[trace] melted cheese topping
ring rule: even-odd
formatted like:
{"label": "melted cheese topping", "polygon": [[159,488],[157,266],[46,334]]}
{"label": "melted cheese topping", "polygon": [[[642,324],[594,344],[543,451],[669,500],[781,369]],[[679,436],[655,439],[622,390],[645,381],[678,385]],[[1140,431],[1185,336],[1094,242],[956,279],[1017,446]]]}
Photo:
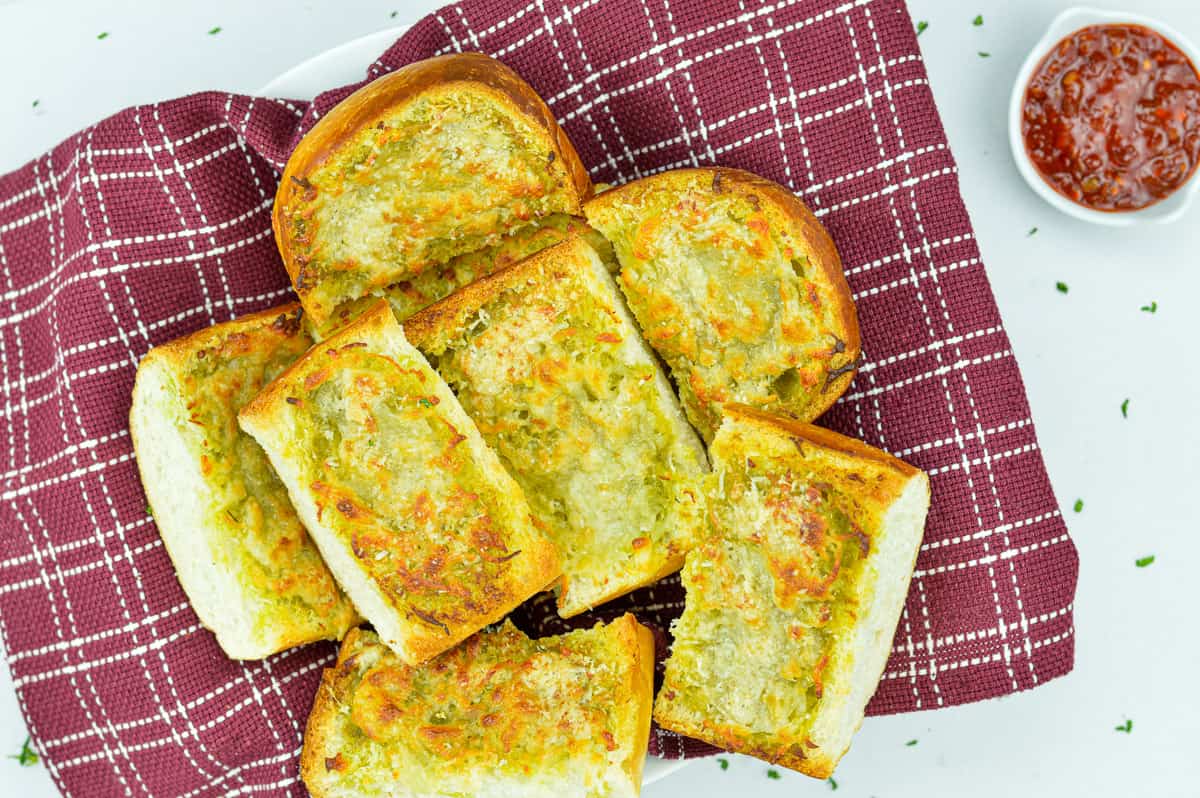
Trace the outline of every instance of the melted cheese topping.
{"label": "melted cheese topping", "polygon": [[290,191],[285,227],[299,270],[295,283],[307,311],[322,325],[342,302],[370,294],[379,296],[386,285],[409,279],[456,256],[497,243],[504,234],[550,213],[573,211],[566,170],[546,149],[545,136],[522,118],[506,111],[488,94],[453,84],[444,91],[429,91],[353,135],[310,174],[297,179]]}
{"label": "melted cheese topping", "polygon": [[[403,321],[422,309],[452,294],[460,288],[496,271],[503,269],[541,250],[558,243],[573,235],[585,236],[592,244],[604,246],[608,243],[581,219],[567,214],[557,213],[538,220],[507,235],[496,245],[455,257],[443,265],[428,269],[408,279],[396,281],[384,287],[382,295],[387,298],[397,319]],[[322,331],[323,337],[356,318],[378,300],[373,295],[341,304]]]}
{"label": "melted cheese topping", "polygon": [[631,652],[617,641],[614,626],[577,631],[557,638],[529,639],[508,622],[494,631],[481,633],[417,669],[403,664],[369,633],[362,633],[354,653],[338,669],[338,727],[325,746],[325,774],[350,794],[379,794],[378,777],[403,782],[407,794],[475,795],[481,780],[494,784],[507,778],[559,786],[560,794],[608,794],[607,782],[622,780],[621,764],[635,754],[634,723],[637,709],[627,691],[636,665]]}
{"label": "melted cheese topping", "polygon": [[187,428],[194,452],[213,497],[208,523],[222,532],[212,542],[215,565],[237,575],[254,603],[255,630],[266,635],[277,629],[293,629],[297,635],[322,637],[341,636],[354,610],[337,586],[294,511],[285,490],[258,444],[238,427],[237,412],[269,382],[306,350],[312,341],[301,331],[299,315],[282,315],[256,329],[238,329],[205,347],[189,353],[180,375],[180,391],[187,399]]}
{"label": "melted cheese topping", "polygon": [[453,399],[415,350],[374,352],[361,342],[323,349],[320,362],[311,363],[286,400],[293,408],[294,437],[289,443],[287,456],[295,460],[304,483],[315,499],[319,521],[343,541],[366,574],[396,609],[436,634],[472,623],[475,618],[514,603],[510,582],[523,571],[522,550],[546,545],[529,526],[511,527],[511,513],[468,442],[469,426],[460,430],[438,404]]}
{"label": "melted cheese topping", "polygon": [[799,243],[771,222],[756,202],[731,192],[719,193],[695,189],[684,191],[653,190],[636,204],[617,206],[611,217],[589,219],[613,244],[622,268],[619,281],[648,341],[671,367],[689,418],[709,441],[719,424],[722,404],[736,402],[766,409],[781,409],[805,419],[805,410],[825,388],[831,370],[847,365],[837,307]]}
{"label": "melted cheese topping", "polygon": [[566,256],[557,265],[545,267],[468,315],[454,339],[434,350],[438,369],[526,493],[536,516],[548,525],[563,559],[566,586],[559,609],[570,615],[635,587],[663,571],[697,541],[702,521],[700,475],[707,469],[697,441],[682,419],[653,359],[637,339],[637,329],[616,309],[620,299],[610,278],[592,261]]}
{"label": "melted cheese topping", "polygon": [[673,717],[686,717],[745,752],[759,751],[768,757],[784,749],[803,757],[809,746],[808,731],[822,695],[825,675],[841,665],[839,641],[850,637],[858,608],[854,590],[870,551],[869,531],[875,522],[855,511],[857,523],[842,509],[850,504],[817,475],[803,470],[803,461],[786,453],[747,448],[723,430],[713,447],[714,473],[709,485],[713,536],[690,555],[682,575],[687,594],[685,611],[673,628],[675,638],[660,699]]}

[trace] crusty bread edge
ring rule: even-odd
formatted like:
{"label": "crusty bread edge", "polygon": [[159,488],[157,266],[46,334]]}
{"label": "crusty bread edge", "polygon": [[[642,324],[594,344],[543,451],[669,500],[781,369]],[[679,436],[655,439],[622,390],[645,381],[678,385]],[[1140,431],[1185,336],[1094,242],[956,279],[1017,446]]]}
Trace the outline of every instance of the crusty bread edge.
{"label": "crusty bread edge", "polygon": [[361,87],[324,115],[302,139],[287,161],[275,197],[272,213],[272,226],[277,246],[290,279],[296,285],[300,270],[294,258],[285,217],[300,181],[361,129],[392,109],[402,107],[432,88],[457,83],[472,83],[491,94],[511,111],[530,120],[534,128],[543,132],[546,142],[567,173],[568,189],[574,196],[575,214],[593,191],[591,180],[574,147],[541,97],[514,71],[501,62],[481,53],[452,53],[408,64]]}
{"label": "crusty bread edge", "polygon": [[635,729],[635,745],[626,769],[630,776],[634,796],[639,793],[648,750],[653,700],[653,682],[655,662],[655,648],[653,634],[650,629],[636,621],[634,616],[627,614],[636,632],[635,666],[632,675],[631,694],[638,707]]}
{"label": "crusty bread edge", "polygon": [[330,731],[334,724],[339,710],[339,676],[341,667],[350,656],[350,652],[360,647],[359,641],[363,634],[361,629],[352,629],[344,638],[333,667],[323,669],[321,681],[314,698],[314,703],[306,722],[299,764],[301,779],[314,798],[328,798],[323,777],[327,772],[324,766],[324,755]]}
{"label": "crusty bread edge", "polygon": [[[676,189],[719,186],[722,193],[728,191],[743,197],[754,196],[767,201],[762,207],[777,214],[798,233],[798,237],[811,254],[810,262],[822,271],[825,283],[834,294],[848,363],[857,363],[861,354],[861,338],[856,309],[838,251],[826,229],[802,200],[781,184],[742,170],[726,167],[698,167],[672,170],[628,183],[597,194],[584,203],[584,214],[589,222],[613,208],[658,187]],[[846,391],[854,377],[856,369],[848,369],[827,384],[802,419],[809,422],[821,415]]]}
{"label": "crusty bread edge", "polygon": [[819,778],[828,778],[849,747],[864,718],[866,706],[876,690],[890,654],[894,634],[903,609],[923,534],[930,497],[928,477],[919,472],[909,478],[899,497],[887,508],[879,531],[874,538],[877,545],[875,556],[869,560],[870,578],[859,584],[856,592],[867,604],[867,611],[858,621],[852,643],[847,644],[849,662],[825,680],[825,699],[808,736],[818,747],[803,764],[802,771]]}

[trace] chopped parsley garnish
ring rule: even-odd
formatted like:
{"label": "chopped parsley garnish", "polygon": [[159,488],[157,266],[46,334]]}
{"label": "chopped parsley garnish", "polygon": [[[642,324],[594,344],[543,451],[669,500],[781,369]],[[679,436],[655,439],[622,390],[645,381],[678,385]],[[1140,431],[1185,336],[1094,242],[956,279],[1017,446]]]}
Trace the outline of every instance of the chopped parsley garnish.
{"label": "chopped parsley garnish", "polygon": [[152,509],[148,503],[145,507],[146,516],[147,515],[152,517],[153,513]]}
{"label": "chopped parsley garnish", "polygon": [[915,746],[919,743],[917,739],[911,739],[905,743],[906,746],[911,747]]}
{"label": "chopped parsley garnish", "polygon": [[416,402],[421,406],[427,408],[433,407],[433,402],[429,398],[423,397],[419,397]]}
{"label": "chopped parsley garnish", "polygon": [[774,769],[768,769],[766,774],[768,779],[777,780],[781,778],[779,771]]}
{"label": "chopped parsley garnish", "polygon": [[31,738],[27,736],[19,753],[15,755],[10,755],[8,758],[16,760],[21,767],[29,767],[35,765],[39,762],[39,757],[35,750],[31,747]]}
{"label": "chopped parsley garnish", "polygon": [[836,780],[832,777],[827,780],[831,790],[838,790],[838,784]]}
{"label": "chopped parsley garnish", "polygon": [[396,18],[398,15],[398,11],[393,11],[389,14],[390,18]]}
{"label": "chopped parsley garnish", "polygon": [[1121,411],[1123,418],[1128,418],[1128,410],[1130,402],[1130,399],[1126,398],[1121,405]]}
{"label": "chopped parsley garnish", "polygon": [[1157,312],[1157,301],[1152,301],[1149,305],[1145,305],[1141,306],[1140,310],[1152,314]]}
{"label": "chopped parsley garnish", "polygon": [[990,52],[980,51],[978,53],[979,57],[983,58],[987,58],[991,57],[991,56]]}
{"label": "chopped parsley garnish", "polygon": [[1078,513],[1082,512],[1084,507],[1084,503],[1082,499],[1077,499],[1074,504],[1074,512]]}
{"label": "chopped parsley garnish", "polygon": [[975,17],[972,23],[975,27],[982,26],[984,23],[983,16],[980,14]]}
{"label": "chopped parsley garnish", "polygon": [[96,36],[97,40],[102,40],[106,39],[109,35],[109,33],[107,32],[102,32]]}
{"label": "chopped parsley garnish", "polygon": [[1035,226],[1030,229],[1027,234],[1027,237],[1032,237],[1038,233],[1039,228]]}
{"label": "chopped parsley garnish", "polygon": [[721,770],[728,770],[729,766],[729,762],[728,759],[722,757],[717,759],[717,761]]}
{"label": "chopped parsley garnish", "polygon": [[40,103],[40,99],[35,99],[32,103],[32,108],[36,108],[38,107]]}
{"label": "chopped parsley garnish", "polygon": [[1124,724],[1114,727],[1115,731],[1127,733],[1131,733],[1133,725],[1132,720],[1127,719]]}
{"label": "chopped parsley garnish", "polygon": [[1150,555],[1137,559],[1135,562],[1136,567],[1141,568],[1145,568],[1152,564],[1155,560],[1155,555]]}
{"label": "chopped parsley garnish", "polygon": [[222,30],[222,26],[215,26],[208,31],[208,35],[214,35],[219,34]]}
{"label": "chopped parsley garnish", "polygon": [[922,20],[918,22],[916,28],[916,35],[919,36],[929,27],[929,22]]}
{"label": "chopped parsley garnish", "polygon": [[1060,293],[1067,294],[1069,289],[1067,283],[1060,281],[1056,283],[1056,288]]}

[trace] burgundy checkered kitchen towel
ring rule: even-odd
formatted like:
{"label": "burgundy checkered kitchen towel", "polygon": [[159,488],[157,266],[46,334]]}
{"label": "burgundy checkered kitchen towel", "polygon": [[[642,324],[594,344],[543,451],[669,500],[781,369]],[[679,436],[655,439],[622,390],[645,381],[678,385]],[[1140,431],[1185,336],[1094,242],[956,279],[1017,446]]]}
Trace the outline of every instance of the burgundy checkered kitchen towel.
{"label": "burgundy checkered kitchen towel", "polygon": [[[859,309],[867,360],[850,389],[822,423],[903,456],[932,475],[933,501],[925,541],[887,670],[869,711],[876,714],[941,707],[1025,690],[1069,671],[1073,663],[1072,606],[1078,561],[1046,476],[1018,371],[983,269],[909,19],[901,0],[692,2],[657,0],[507,2],[476,0],[445,8],[417,25],[371,67],[371,77],[435,53],[471,49],[491,53],[515,68],[545,96],[597,181],[620,182],[672,167],[717,163],[756,171],[796,190],[829,228],[841,251]],[[137,361],[149,348],[201,327],[284,302],[291,296],[272,238],[269,215],[280,168],[303,129],[347,92],[342,90],[307,103],[209,93],[126,110],[82,132],[0,182],[0,367],[4,418],[0,428],[0,632],[29,730],[61,790],[75,796],[304,795],[296,770],[303,723],[332,644],[307,646],[258,663],[231,663],[197,624],[145,508],[127,430],[129,398]],[[605,609],[632,609],[664,629],[679,608],[679,583],[672,579]],[[563,628],[535,602],[520,613],[526,629],[540,634]],[[651,744],[667,757],[704,750],[660,732]]]}

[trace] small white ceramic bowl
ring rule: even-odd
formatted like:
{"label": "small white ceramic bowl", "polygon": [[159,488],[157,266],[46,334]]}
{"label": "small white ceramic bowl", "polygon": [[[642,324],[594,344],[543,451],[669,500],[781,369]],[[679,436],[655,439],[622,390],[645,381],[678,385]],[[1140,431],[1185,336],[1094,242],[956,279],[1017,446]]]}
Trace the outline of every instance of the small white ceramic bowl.
{"label": "small white ceramic bowl", "polygon": [[1166,37],[1196,65],[1200,68],[1200,51],[1178,31],[1159,21],[1134,14],[1081,7],[1067,9],[1053,19],[1044,35],[1034,46],[1019,71],[1011,94],[1009,114],[1009,136],[1011,149],[1019,171],[1031,188],[1052,206],[1073,217],[1086,221],[1109,226],[1126,226],[1150,222],[1165,223],[1177,220],[1184,214],[1200,191],[1200,176],[1196,173],[1172,194],[1156,203],[1137,210],[1113,212],[1096,211],[1083,206],[1058,193],[1039,173],[1027,153],[1022,132],[1024,97],[1030,78],[1043,59],[1058,42],[1079,29],[1100,24],[1132,24],[1147,27]]}

